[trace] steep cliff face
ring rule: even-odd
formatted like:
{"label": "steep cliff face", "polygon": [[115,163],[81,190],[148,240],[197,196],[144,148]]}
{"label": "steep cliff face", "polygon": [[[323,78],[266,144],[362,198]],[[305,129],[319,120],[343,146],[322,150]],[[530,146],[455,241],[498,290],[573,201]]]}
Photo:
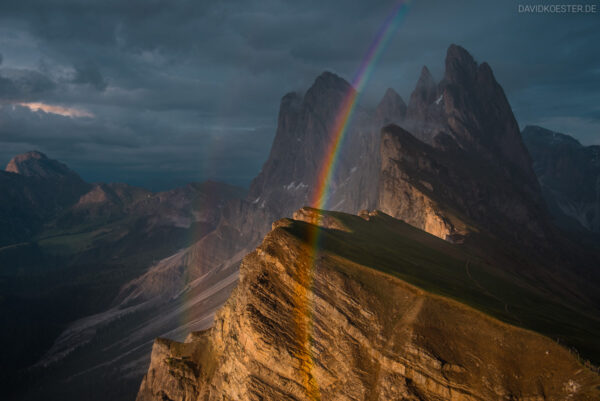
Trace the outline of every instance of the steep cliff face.
{"label": "steep cliff face", "polygon": [[290,214],[298,203],[307,204],[310,200],[310,194],[318,173],[318,161],[322,159],[325,145],[339,107],[347,93],[354,90],[346,81],[334,74],[326,72],[320,75],[303,97],[293,93],[286,95],[282,100],[277,131],[269,157],[258,176],[252,183],[249,195],[257,204],[271,208],[276,215],[284,216]]}
{"label": "steep cliff face", "polygon": [[[247,200],[272,211],[275,219],[285,216],[290,216],[292,212],[302,206],[310,203],[317,181],[336,120],[345,98],[355,91],[347,81],[330,72],[324,72],[315,81],[303,97],[295,93],[291,93],[283,97],[280,108],[277,131],[269,157],[258,176],[252,182]],[[356,212],[362,208],[375,207],[376,177],[378,173],[377,156],[378,143],[377,136],[379,125],[376,121],[378,117],[382,119],[392,119],[403,114],[403,100],[393,92],[389,92],[381,103],[378,113],[372,113],[357,107],[354,122],[351,126],[338,161],[338,166],[332,185],[330,204],[332,209]],[[368,189],[359,193],[354,190],[361,185],[366,185]]]}
{"label": "steep cliff face", "polygon": [[505,239],[516,241],[524,241],[529,244],[543,240],[551,231],[543,205],[503,173],[501,166],[485,162],[478,155],[461,149],[452,139],[441,134],[436,137],[436,146],[431,146],[420,141],[408,132],[397,126],[391,125],[382,129],[381,156],[381,171],[379,191],[379,209],[443,239],[458,240],[472,232],[484,232]]}
{"label": "steep cliff face", "polygon": [[532,244],[547,242],[547,234],[552,232],[539,186],[513,114],[502,89],[495,79],[487,63],[477,64],[469,53],[459,46],[451,45],[447,52],[444,77],[438,85],[425,66],[410,99],[405,119],[396,126],[387,126],[382,130],[380,171],[378,194],[378,208],[415,226],[444,239],[459,240],[470,232],[483,231],[500,238]]}
{"label": "steep cliff face", "polygon": [[600,232],[600,146],[583,146],[570,136],[555,132],[536,126],[527,126],[522,133],[524,141],[531,155],[535,172],[538,177],[546,200],[556,218],[560,219],[566,216],[574,220],[581,226],[593,232]]}
{"label": "steep cliff face", "polygon": [[[600,396],[600,377],[580,363],[574,355],[551,340],[538,334],[506,324],[454,300],[423,290],[424,270],[440,274],[442,265],[461,280],[465,273],[450,267],[465,261],[457,248],[379,213],[363,213],[362,218],[332,214],[322,218],[313,210],[306,209],[294,216],[309,221],[325,221],[327,227],[321,233],[323,247],[316,257],[309,242],[317,227],[304,221],[285,219],[278,221],[260,246],[243,260],[239,284],[226,304],[217,314],[214,327],[207,331],[191,334],[184,344],[161,339],[154,343],[150,368],[142,383],[137,400],[386,400],[391,399],[424,400],[593,400]],[[372,253],[354,249],[353,238],[367,238],[381,228],[385,232],[381,238],[373,238]],[[402,249],[405,256],[383,263],[380,247],[393,245]],[[467,274],[483,278],[480,262],[466,260]],[[437,263],[412,248],[428,247],[440,259]],[[478,292],[467,280],[458,285]],[[408,284],[420,280],[421,288]],[[413,262],[421,266],[416,270],[410,269]],[[454,284],[441,284],[447,291]],[[389,239],[391,230],[399,236]],[[463,287],[454,295],[465,294]]]}
{"label": "steep cliff face", "polygon": [[410,99],[406,120],[403,127],[428,144],[436,146],[435,137],[441,133],[450,137],[463,149],[471,153],[475,153],[492,164],[500,164],[504,173],[520,184],[524,184],[530,188],[532,196],[539,196],[539,190],[528,154],[523,144],[517,123],[502,88],[496,80],[488,63],[477,64],[471,55],[462,47],[452,44],[448,49],[445,62],[445,71],[443,79],[437,84],[425,66]]}
{"label": "steep cliff face", "polygon": [[439,173],[447,172],[435,158],[434,149],[416,139],[408,132],[397,126],[388,126],[382,131],[381,152],[382,161],[379,191],[379,206],[381,210],[414,226],[445,240],[458,241],[469,233],[468,225],[463,220],[441,203],[435,199],[440,191],[439,186],[449,177],[440,177]]}

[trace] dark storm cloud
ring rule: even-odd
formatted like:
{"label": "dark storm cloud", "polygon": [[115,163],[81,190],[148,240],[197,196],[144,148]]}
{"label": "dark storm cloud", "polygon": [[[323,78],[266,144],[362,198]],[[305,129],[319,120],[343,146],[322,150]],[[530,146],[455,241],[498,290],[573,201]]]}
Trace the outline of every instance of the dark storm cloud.
{"label": "dark storm cloud", "polygon": [[[279,98],[290,90],[305,90],[319,73],[328,68],[350,80],[377,29],[394,5],[394,1],[371,2],[254,0],[211,1],[109,0],[26,0],[0,3],[0,52],[4,57],[0,69],[1,124],[0,129],[1,157],[5,162],[14,153],[38,147],[78,168],[89,179],[122,180],[157,186],[162,182],[214,178],[245,185],[255,175],[266,157],[275,128]],[[407,16],[378,64],[362,99],[373,105],[390,85],[408,99],[422,65],[427,63],[437,79],[441,78],[446,47],[453,42],[464,46],[480,61],[488,61],[506,91],[521,125],[536,123],[567,132],[587,143],[599,142],[600,55],[595,49],[600,38],[599,15],[519,15],[516,2],[472,1],[457,2],[414,0]],[[94,118],[71,118],[7,105],[11,102],[39,102],[81,110]]]}
{"label": "dark storm cloud", "polygon": [[106,90],[107,84],[104,78],[96,66],[92,62],[88,62],[81,65],[76,66],[75,71],[75,76],[73,82],[77,84],[89,84],[100,91]]}
{"label": "dark storm cloud", "polygon": [[0,102],[5,101],[25,101],[39,98],[55,89],[55,83],[45,75],[35,70],[23,69],[0,69]]}

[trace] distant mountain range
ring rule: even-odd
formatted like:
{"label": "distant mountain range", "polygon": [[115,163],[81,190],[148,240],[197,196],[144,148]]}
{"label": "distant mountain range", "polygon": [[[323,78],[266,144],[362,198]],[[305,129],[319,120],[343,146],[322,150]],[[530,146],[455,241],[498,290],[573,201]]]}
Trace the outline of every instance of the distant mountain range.
{"label": "distant mountain range", "polygon": [[[310,203],[329,136],[342,101],[354,89],[339,76],[325,71],[303,95],[293,92],[282,97],[276,135],[268,159],[246,194],[241,189],[210,182],[156,194],[123,184],[87,184],[64,165],[34,151],[14,158],[0,175],[0,219],[5,223],[0,231],[2,284],[8,295],[0,304],[3,320],[17,328],[3,339],[21,345],[2,365],[17,388],[18,399],[65,399],[75,394],[82,399],[132,400],[148,367],[151,343],[156,336],[181,341],[191,332],[211,328],[214,315],[236,286],[241,259],[245,278],[217,319],[218,329],[191,336],[191,346],[160,340],[155,344],[151,367],[137,398],[182,400],[189,395],[216,397],[227,379],[243,383],[237,390],[268,399],[305,399],[300,389],[282,393],[285,382],[261,371],[248,376],[241,354],[267,368],[275,356],[271,347],[262,361],[245,347],[237,355],[205,354],[206,344],[222,349],[224,342],[246,334],[259,345],[286,336],[285,320],[272,305],[297,302],[284,297],[290,283],[272,288],[258,278],[261,272],[278,280],[289,280],[271,269],[272,260],[263,258],[271,240],[276,248],[303,248],[303,233],[316,211],[295,212]],[[511,325],[509,330],[499,322],[489,324],[489,336],[511,335],[517,342],[549,347],[561,355],[547,363],[570,368],[534,388],[515,378],[513,387],[500,383],[490,393],[473,383],[474,362],[441,352],[439,338],[413,324],[427,318],[419,307],[410,322],[380,313],[366,304],[351,313],[374,314],[385,331],[371,332],[355,351],[344,341],[340,358],[365,358],[364,375],[375,375],[374,359],[382,346],[373,340],[397,323],[401,330],[420,333],[425,343],[404,342],[390,360],[397,364],[403,347],[415,346],[415,359],[403,369],[431,369],[448,366],[426,380],[446,380],[439,390],[461,387],[465,392],[483,397],[515,394],[569,396],[558,380],[575,380],[577,360],[544,337],[525,333],[514,326],[530,329],[576,348],[584,358],[600,362],[600,349],[594,338],[600,337],[600,252],[592,245],[598,229],[599,192],[598,149],[583,147],[569,137],[530,126],[521,134],[503,91],[486,62],[478,64],[466,50],[453,44],[448,50],[444,77],[437,83],[425,66],[407,105],[393,89],[387,90],[376,109],[357,108],[332,182],[328,208],[364,217],[334,214],[340,225],[353,226],[347,233],[326,226],[329,253],[345,260],[337,267],[328,264],[316,281],[335,278],[329,291],[342,291],[344,273],[360,299],[378,298],[362,279],[386,273],[396,279],[390,289],[442,310],[457,301],[469,307],[467,322],[482,313]],[[502,367],[496,356],[488,355],[489,378],[546,363],[541,356],[510,360]],[[359,378],[360,362],[348,364],[348,397],[393,388]],[[404,374],[401,380],[406,396],[443,397],[414,375]],[[361,319],[347,323],[335,319],[335,324],[347,339],[366,331]],[[318,381],[336,379],[337,356],[325,364]],[[288,256],[276,254],[273,259],[295,270],[303,268]],[[286,339],[276,352],[291,352],[291,361],[303,360]],[[268,312],[275,327],[242,309]],[[267,298],[243,298],[250,287],[268,294]],[[325,308],[348,309],[328,296]],[[321,310],[316,317],[325,333],[327,315]],[[585,383],[595,383],[597,376],[584,368]],[[272,326],[271,339],[255,333]],[[410,258],[397,249],[420,249]],[[220,337],[215,331],[227,328],[231,338]],[[404,306],[395,305],[399,317],[409,312]],[[363,251],[357,253],[339,244],[346,242]],[[231,325],[240,324],[255,327],[247,332]],[[332,343],[324,341],[323,350],[331,352]],[[449,316],[463,309],[451,306]],[[38,320],[50,310],[56,315]],[[222,366],[237,366],[230,373]],[[386,375],[398,374],[385,367]]]}
{"label": "distant mountain range", "polygon": [[[0,318],[4,327],[11,328],[0,333],[0,340],[12,344],[2,355],[0,369],[4,388],[24,386],[22,370],[36,363],[51,347],[70,322],[109,309],[123,285],[143,273],[154,263],[188,246],[215,228],[225,201],[244,196],[244,190],[219,183],[209,182],[157,193],[124,184],[88,184],[62,163],[48,158],[40,152],[29,152],[12,158],[5,171],[0,171],[0,291]],[[78,341],[88,341],[78,336]]]}
{"label": "distant mountain range", "polygon": [[539,180],[545,198],[550,210],[561,223],[571,227],[575,226],[600,234],[600,146],[583,146],[572,137],[535,126],[527,126],[523,131],[523,139],[533,159],[533,166]]}

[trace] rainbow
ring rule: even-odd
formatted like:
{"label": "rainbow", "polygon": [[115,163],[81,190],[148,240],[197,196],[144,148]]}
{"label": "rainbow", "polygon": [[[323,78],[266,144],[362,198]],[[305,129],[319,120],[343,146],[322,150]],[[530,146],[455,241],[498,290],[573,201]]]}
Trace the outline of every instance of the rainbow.
{"label": "rainbow", "polygon": [[[406,14],[411,0],[400,0],[395,6],[378,31],[351,83],[351,87],[341,103],[335,119],[317,178],[310,205],[317,209],[326,209],[330,195],[332,179],[334,174],[341,149],[361,93],[368,82],[381,55]],[[312,353],[313,314],[314,306],[313,294],[314,274],[320,246],[320,221],[309,228],[308,235],[309,256],[303,266],[299,266],[297,281],[294,290],[295,305],[294,318],[297,339],[299,346],[296,356],[300,362],[300,369],[301,377],[307,398],[314,401],[321,400],[320,390],[314,372],[314,359]]]}
{"label": "rainbow", "polygon": [[336,116],[329,140],[317,179],[317,184],[310,205],[318,209],[325,209],[328,201],[333,174],[335,170],[344,139],[346,135],[361,93],[368,82],[378,61],[407,12],[411,0],[400,0],[384,22],[371,43],[365,56],[351,83],[352,88],[348,92],[342,103]]}

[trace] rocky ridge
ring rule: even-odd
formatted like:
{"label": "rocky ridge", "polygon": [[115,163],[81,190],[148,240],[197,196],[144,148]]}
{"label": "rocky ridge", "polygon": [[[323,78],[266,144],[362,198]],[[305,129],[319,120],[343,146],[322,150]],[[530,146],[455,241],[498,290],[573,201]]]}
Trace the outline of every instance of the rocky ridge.
{"label": "rocky ridge", "polygon": [[[296,220],[285,219],[275,223],[261,245],[243,260],[239,284],[216,317],[214,327],[207,331],[190,334],[183,344],[160,338],[154,343],[150,367],[141,385],[137,401],[166,400],[348,400],[352,399],[477,400],[511,399],[520,400],[597,399],[600,376],[584,366],[567,350],[541,335],[503,323],[458,302],[433,294],[335,252],[335,237],[344,232],[336,228],[327,228],[325,248],[314,260],[307,235],[315,226]],[[328,221],[338,227],[351,224],[350,237],[380,224],[402,225],[376,213],[362,215],[365,220],[328,214]],[[306,208],[295,216],[311,222],[322,219]],[[416,241],[438,247],[435,239],[425,236]]]}

